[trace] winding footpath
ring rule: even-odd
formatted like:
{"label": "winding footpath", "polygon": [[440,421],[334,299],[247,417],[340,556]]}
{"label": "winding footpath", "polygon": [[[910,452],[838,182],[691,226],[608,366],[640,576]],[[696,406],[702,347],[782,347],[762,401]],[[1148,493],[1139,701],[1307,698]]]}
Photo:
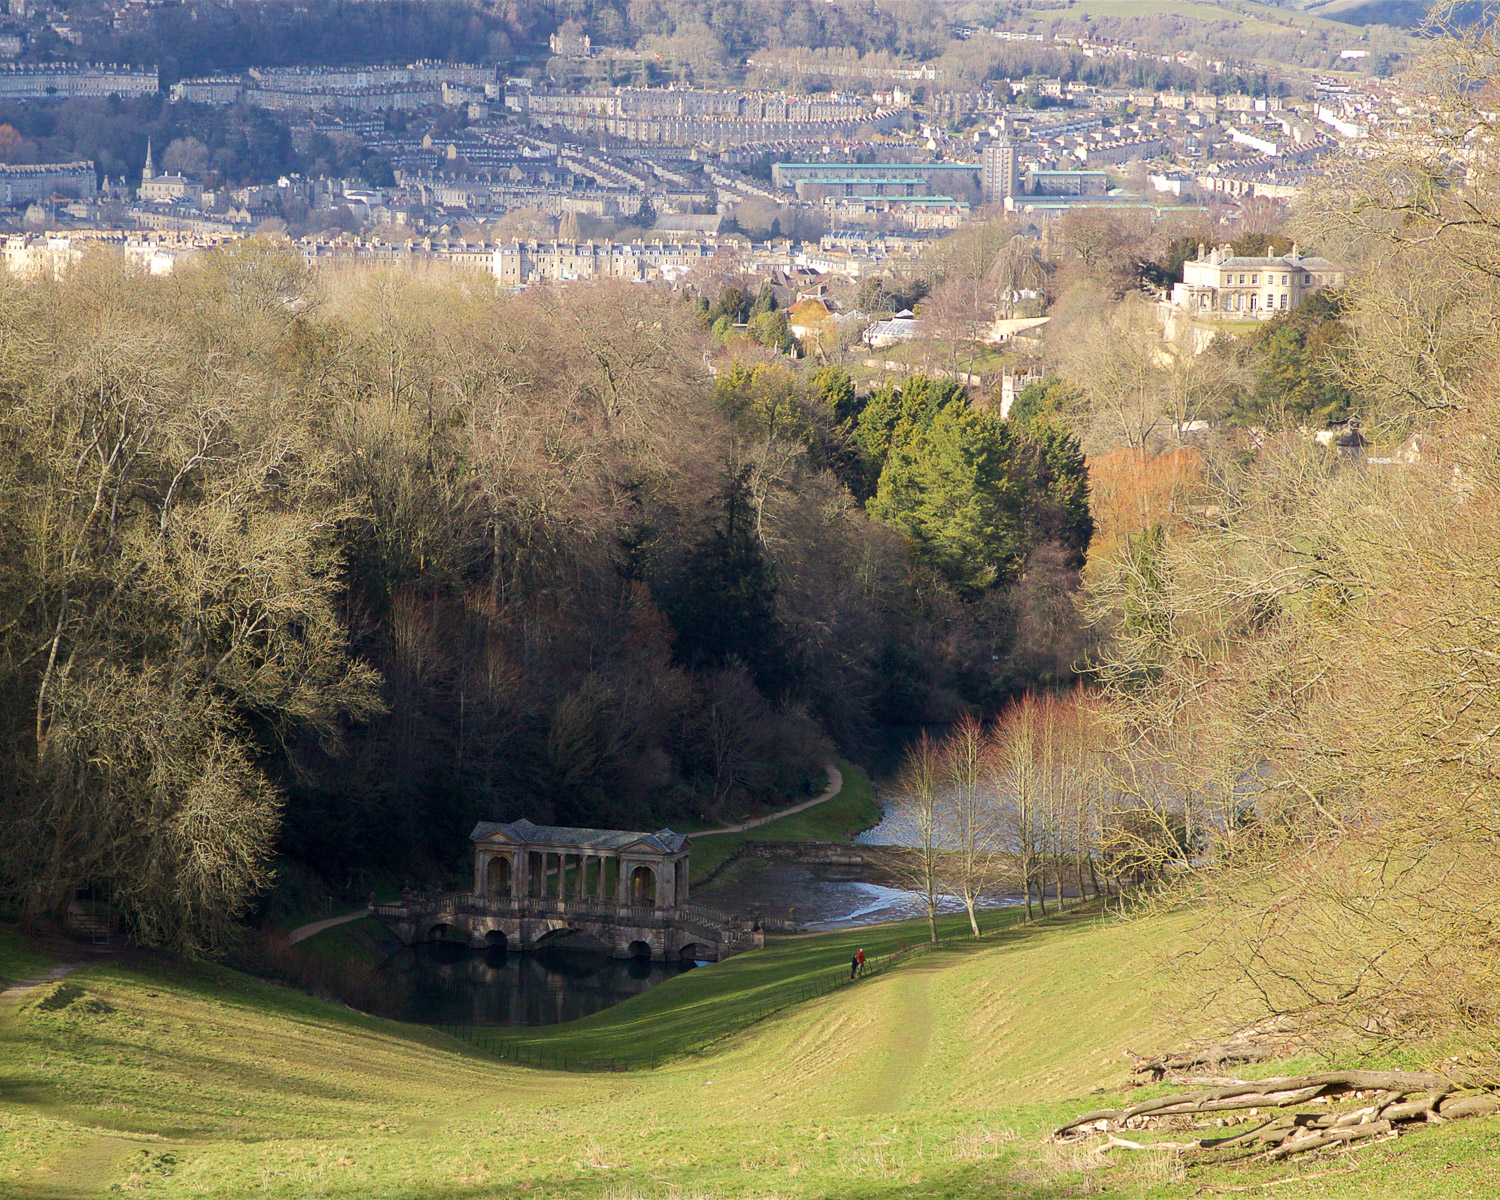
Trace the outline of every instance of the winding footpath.
{"label": "winding footpath", "polygon": [[287,945],[294,945],[325,930],[360,919],[370,914],[371,908],[367,906],[356,911],[302,925],[291,931],[287,938]]}
{"label": "winding footpath", "polygon": [[698,831],[690,836],[743,832],[760,827],[783,818],[800,813],[836,797],[842,791],[843,777],[837,767],[831,763],[826,765],[828,787],[823,793],[806,801],[779,811],[743,822]]}
{"label": "winding footpath", "polygon": [[13,983],[0,989],[0,996],[18,998],[38,988],[59,980],[85,964],[80,961],[61,964],[34,978]]}

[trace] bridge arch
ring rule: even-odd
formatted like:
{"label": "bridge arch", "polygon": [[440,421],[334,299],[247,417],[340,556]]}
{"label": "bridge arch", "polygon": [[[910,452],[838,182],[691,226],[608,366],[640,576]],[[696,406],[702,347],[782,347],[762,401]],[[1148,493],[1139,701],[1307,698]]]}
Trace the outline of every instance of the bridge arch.
{"label": "bridge arch", "polygon": [[508,947],[508,939],[506,934],[503,930],[495,929],[488,931],[485,935],[485,944],[487,948],[505,951]]}
{"label": "bridge arch", "polygon": [[627,949],[627,957],[634,959],[644,958],[649,959],[652,955],[652,949],[649,943],[643,940],[635,940],[630,943]]}
{"label": "bridge arch", "polygon": [[452,924],[447,922],[438,922],[428,928],[426,940],[430,942],[442,942],[463,940],[462,931]]}
{"label": "bridge arch", "polygon": [[658,893],[656,872],[651,866],[640,865],[631,870],[629,898],[632,905],[637,906],[655,905]]}
{"label": "bridge arch", "polygon": [[678,956],[680,961],[684,962],[705,960],[707,956],[702,946],[697,943],[689,943],[681,947]]}
{"label": "bridge arch", "polygon": [[512,895],[512,870],[510,858],[506,856],[498,856],[490,859],[487,865],[485,886],[487,895],[495,897],[508,898]]}

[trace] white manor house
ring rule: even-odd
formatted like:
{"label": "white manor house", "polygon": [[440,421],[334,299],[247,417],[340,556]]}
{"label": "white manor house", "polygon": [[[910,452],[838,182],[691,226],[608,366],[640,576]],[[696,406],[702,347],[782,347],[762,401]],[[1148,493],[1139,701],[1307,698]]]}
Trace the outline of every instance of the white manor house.
{"label": "white manor house", "polygon": [[1346,269],[1321,257],[1304,257],[1295,243],[1288,254],[1277,257],[1235,256],[1228,245],[1208,251],[1200,244],[1197,258],[1184,262],[1184,281],[1173,285],[1171,301],[1174,307],[1202,317],[1223,320],[1262,320],[1297,308],[1307,296],[1321,288],[1342,286]]}

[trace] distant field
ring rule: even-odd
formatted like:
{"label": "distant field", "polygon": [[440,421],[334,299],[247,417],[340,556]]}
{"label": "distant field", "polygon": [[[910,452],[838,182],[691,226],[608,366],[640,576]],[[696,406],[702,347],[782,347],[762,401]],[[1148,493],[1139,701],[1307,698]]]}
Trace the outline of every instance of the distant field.
{"label": "distant field", "polygon": [[[1284,7],[1255,3],[1251,0],[1224,0],[1223,4],[1208,0],[1077,0],[1067,11],[1071,15],[1131,17],[1170,14],[1192,19],[1216,22],[1230,20],[1242,22],[1241,32],[1253,32],[1258,27],[1285,33],[1288,25],[1322,30],[1346,40],[1353,47],[1361,36],[1361,26],[1323,16],[1310,5],[1291,5]],[[1322,11],[1343,12],[1365,6],[1365,0],[1337,0]],[[1399,0],[1375,0],[1379,3],[1393,3],[1394,23],[1401,24],[1408,14]],[[1391,36],[1399,47],[1415,46],[1411,39],[1395,34]]]}

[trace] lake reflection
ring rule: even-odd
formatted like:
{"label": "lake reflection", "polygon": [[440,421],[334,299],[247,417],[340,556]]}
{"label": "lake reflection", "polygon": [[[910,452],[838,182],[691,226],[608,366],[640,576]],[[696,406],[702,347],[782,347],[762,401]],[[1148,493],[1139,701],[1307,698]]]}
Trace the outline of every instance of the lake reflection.
{"label": "lake reflection", "polygon": [[561,1023],[592,1014],[646,990],[692,966],[653,963],[644,959],[618,960],[593,952],[549,947],[518,953],[497,949],[473,950],[455,943],[427,943],[402,949],[381,967],[389,986],[388,996],[398,1010],[387,1014],[398,1019],[426,1023],[489,1026],[528,1026]]}

